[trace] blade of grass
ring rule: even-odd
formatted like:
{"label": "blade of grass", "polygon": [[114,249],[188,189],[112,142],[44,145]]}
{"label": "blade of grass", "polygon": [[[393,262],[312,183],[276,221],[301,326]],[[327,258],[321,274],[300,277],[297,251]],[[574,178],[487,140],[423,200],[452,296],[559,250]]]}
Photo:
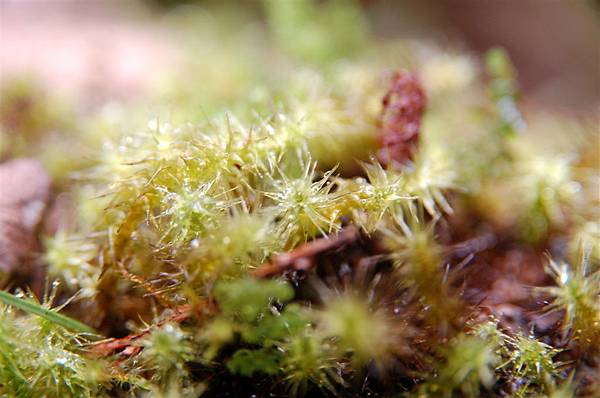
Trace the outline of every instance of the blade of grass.
{"label": "blade of grass", "polygon": [[44,307],[41,305],[34,302],[17,297],[5,291],[0,291],[0,301],[26,312],[36,315],[72,331],[89,334],[97,334],[97,332],[92,328],[76,320]]}

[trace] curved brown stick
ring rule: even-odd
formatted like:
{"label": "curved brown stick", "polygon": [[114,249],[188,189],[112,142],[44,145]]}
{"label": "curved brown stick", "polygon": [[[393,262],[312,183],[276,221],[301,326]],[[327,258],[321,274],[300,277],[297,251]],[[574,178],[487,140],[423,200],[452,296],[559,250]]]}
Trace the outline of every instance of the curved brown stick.
{"label": "curved brown stick", "polygon": [[176,308],[175,312],[172,316],[165,320],[149,327],[137,333],[131,334],[122,338],[112,338],[100,341],[91,345],[89,351],[94,355],[101,357],[107,356],[119,351],[121,351],[126,357],[134,355],[140,351],[141,347],[133,346],[134,343],[141,338],[147,335],[154,330],[168,323],[182,323],[191,317],[195,312],[191,305],[185,305]]}
{"label": "curved brown stick", "polygon": [[357,227],[351,225],[342,229],[338,234],[313,240],[289,252],[283,253],[274,257],[270,262],[264,264],[257,268],[252,272],[252,276],[259,278],[266,278],[277,275],[288,270],[309,270],[314,264],[312,260],[315,256],[324,252],[339,249],[358,240],[360,235]]}

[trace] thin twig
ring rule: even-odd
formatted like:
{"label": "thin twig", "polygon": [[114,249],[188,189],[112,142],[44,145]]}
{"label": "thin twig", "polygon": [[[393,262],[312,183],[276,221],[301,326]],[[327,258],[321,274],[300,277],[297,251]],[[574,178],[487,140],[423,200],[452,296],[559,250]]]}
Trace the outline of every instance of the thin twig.
{"label": "thin twig", "polygon": [[312,260],[315,256],[324,252],[335,250],[357,241],[360,235],[358,230],[355,226],[351,225],[341,230],[338,234],[324,238],[316,239],[303,245],[289,252],[275,256],[271,261],[260,266],[252,272],[252,276],[259,278],[266,278],[283,273],[288,270],[309,270],[314,264]]}
{"label": "thin twig", "polygon": [[120,350],[124,351],[125,356],[130,356],[140,351],[132,349],[125,351],[134,343],[141,338],[147,335],[154,330],[161,327],[166,324],[171,322],[178,323],[182,323],[191,317],[194,312],[192,306],[188,305],[184,305],[176,308],[175,313],[168,318],[139,332],[120,338],[112,338],[104,340],[91,344],[90,352],[98,357],[102,357],[110,355]]}

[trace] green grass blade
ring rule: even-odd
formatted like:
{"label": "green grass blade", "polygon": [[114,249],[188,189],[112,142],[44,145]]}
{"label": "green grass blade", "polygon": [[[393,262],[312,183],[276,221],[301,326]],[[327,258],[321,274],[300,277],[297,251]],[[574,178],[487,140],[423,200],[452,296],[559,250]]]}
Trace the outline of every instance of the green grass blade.
{"label": "green grass blade", "polygon": [[0,291],[0,301],[26,312],[32,314],[36,315],[63,327],[67,329],[81,333],[96,334],[98,333],[92,328],[78,321],[42,306],[40,304],[17,297],[5,291]]}

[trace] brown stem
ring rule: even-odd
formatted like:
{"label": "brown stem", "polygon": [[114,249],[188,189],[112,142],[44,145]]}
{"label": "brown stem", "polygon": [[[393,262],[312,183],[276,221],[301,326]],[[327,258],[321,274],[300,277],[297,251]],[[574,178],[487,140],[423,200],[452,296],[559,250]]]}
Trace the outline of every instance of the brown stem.
{"label": "brown stem", "polygon": [[275,256],[271,261],[260,266],[252,272],[252,276],[259,278],[266,278],[278,275],[288,270],[302,270],[306,271],[314,266],[313,258],[317,255],[327,251],[336,250],[356,241],[359,237],[359,231],[355,226],[351,225],[341,230],[338,234],[323,238],[316,239],[305,244],[289,252]]}
{"label": "brown stem", "polygon": [[[168,323],[181,323],[187,320],[194,314],[198,312],[190,305],[176,307],[175,313],[165,320],[149,327],[139,332],[120,338],[111,338],[92,344],[89,351],[95,356],[102,357],[110,355],[116,352],[120,351],[127,357],[138,353],[140,350],[136,348],[131,348],[136,341],[145,336],[157,328],[159,328]],[[212,306],[208,306],[208,308],[212,308]]]}

